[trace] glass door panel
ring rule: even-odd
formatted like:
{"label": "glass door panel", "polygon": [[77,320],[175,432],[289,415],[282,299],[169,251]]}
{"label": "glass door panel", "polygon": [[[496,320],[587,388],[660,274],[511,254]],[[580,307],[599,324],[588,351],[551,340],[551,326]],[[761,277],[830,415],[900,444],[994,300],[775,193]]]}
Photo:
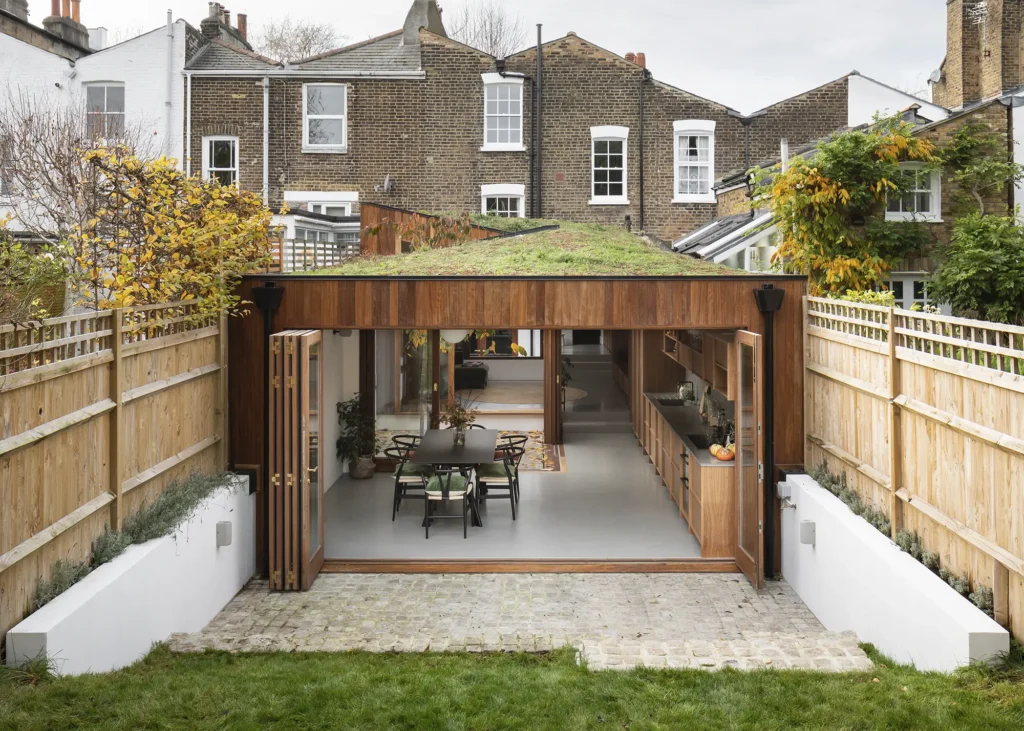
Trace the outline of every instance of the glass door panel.
{"label": "glass door panel", "polygon": [[299,338],[301,342],[301,357],[300,370],[301,380],[303,437],[301,445],[304,451],[301,489],[302,503],[302,552],[301,583],[304,590],[309,588],[324,563],[324,550],[323,486],[321,477],[322,383],[321,331],[305,331]]}
{"label": "glass door panel", "polygon": [[736,411],[737,536],[736,563],[756,587],[762,588],[764,584],[763,557],[763,523],[764,489],[762,476],[763,446],[761,423],[761,400],[762,379],[760,375],[760,336],[742,331],[737,333],[736,343],[739,368]]}

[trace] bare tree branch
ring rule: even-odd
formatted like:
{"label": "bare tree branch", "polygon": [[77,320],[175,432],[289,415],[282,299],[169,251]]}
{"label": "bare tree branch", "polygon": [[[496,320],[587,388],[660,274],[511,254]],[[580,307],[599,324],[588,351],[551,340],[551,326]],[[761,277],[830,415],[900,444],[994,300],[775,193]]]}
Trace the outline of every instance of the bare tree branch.
{"label": "bare tree branch", "polygon": [[338,34],[331,22],[296,20],[286,17],[281,20],[271,19],[256,28],[249,40],[255,51],[272,59],[283,61],[294,61],[320,54],[338,47],[344,42],[345,36]]}
{"label": "bare tree branch", "polygon": [[455,40],[483,51],[497,58],[504,58],[513,53],[523,49],[527,40],[527,33],[521,16],[511,12],[503,5],[492,0],[470,0],[467,4],[461,6],[451,14],[446,25],[449,36]]}

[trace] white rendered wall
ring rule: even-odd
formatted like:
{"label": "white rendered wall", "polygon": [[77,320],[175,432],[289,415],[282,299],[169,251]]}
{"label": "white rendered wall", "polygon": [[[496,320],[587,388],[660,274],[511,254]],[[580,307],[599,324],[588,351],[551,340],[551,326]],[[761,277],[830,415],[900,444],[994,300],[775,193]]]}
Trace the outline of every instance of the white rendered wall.
{"label": "white rendered wall", "polygon": [[[196,514],[172,535],[133,546],[113,561],[100,567],[7,633],[7,661],[12,667],[45,654],[53,661],[57,673],[72,675],[90,672],[106,672],[127,666],[147,654],[154,643],[165,641],[171,634],[197,632],[210,622],[255,573],[255,495],[250,495],[247,478],[239,478],[237,487],[221,489],[202,504]],[[221,547],[216,546],[216,525],[223,520],[232,523],[232,545]]]}
{"label": "white rendered wall", "polygon": [[945,119],[950,113],[941,107],[907,93],[899,91],[857,74],[849,75],[848,114],[850,128],[869,123],[877,112],[887,115],[896,114],[915,103],[921,106],[919,113],[924,117],[933,121]]}
{"label": "white rendered wall", "polygon": [[[950,672],[973,661],[988,661],[1009,649],[1009,633],[956,592],[923,565],[894,544],[806,474],[789,477],[794,507],[782,508],[782,574],[828,631],[854,631],[861,641],[874,644],[880,652],[901,663],[913,663],[920,670]],[[816,528],[816,545],[800,544],[800,522],[813,521]]]}
{"label": "white rendered wall", "polygon": [[322,334],[323,340],[323,374],[324,372],[322,461],[325,492],[330,489],[337,479],[347,471],[347,465],[336,457],[336,442],[341,430],[337,416],[337,403],[349,399],[358,392],[359,382],[359,332],[353,329],[347,337],[335,333],[331,330],[323,330]]}
{"label": "white rendered wall", "polygon": [[[84,87],[90,83],[105,81],[123,82],[125,86],[125,114],[127,128],[140,128],[150,143],[148,153],[154,156],[165,154],[178,160],[179,168],[183,168],[184,128],[184,101],[185,21],[177,21],[171,25],[173,36],[173,52],[168,67],[168,39],[166,25],[132,39],[82,58],[77,63],[77,89],[84,99]],[[168,97],[168,73],[171,77],[170,92],[171,112],[169,128],[166,116]]]}
{"label": "white rendered wall", "polygon": [[480,362],[486,364],[488,371],[488,381],[543,381],[543,359],[517,359],[513,358],[503,359],[471,359],[472,362]]}

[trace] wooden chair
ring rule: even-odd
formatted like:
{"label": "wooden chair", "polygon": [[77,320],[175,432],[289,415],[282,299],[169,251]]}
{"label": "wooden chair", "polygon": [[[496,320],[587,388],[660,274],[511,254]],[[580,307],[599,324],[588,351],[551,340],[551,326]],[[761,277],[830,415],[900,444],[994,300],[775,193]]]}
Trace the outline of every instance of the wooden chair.
{"label": "wooden chair", "polygon": [[395,520],[402,499],[413,499],[420,500],[425,499],[422,489],[424,475],[429,476],[430,466],[415,463],[410,461],[410,456],[414,453],[408,447],[396,446],[385,449],[385,455],[396,464],[393,474],[394,478],[394,491],[392,520]]}
{"label": "wooden chair", "polygon": [[479,489],[478,501],[509,498],[513,520],[517,520],[516,505],[518,501],[518,466],[525,452],[523,446],[503,446],[503,457],[502,461],[480,466],[477,471],[477,477]]}
{"label": "wooden chair", "polygon": [[[434,519],[455,519],[462,518],[464,531],[464,539],[468,537],[469,518],[472,515],[482,527],[475,499],[473,475],[457,467],[433,465],[433,475],[421,477],[425,500],[425,516],[424,523],[426,539],[429,539],[429,528]],[[461,504],[461,515],[434,513],[434,505],[450,501],[459,500]]]}

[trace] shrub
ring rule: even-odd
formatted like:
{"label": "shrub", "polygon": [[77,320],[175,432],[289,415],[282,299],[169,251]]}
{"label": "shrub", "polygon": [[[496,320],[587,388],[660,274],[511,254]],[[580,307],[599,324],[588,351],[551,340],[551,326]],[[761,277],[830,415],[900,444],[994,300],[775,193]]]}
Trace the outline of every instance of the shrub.
{"label": "shrub", "polygon": [[108,529],[96,538],[92,545],[91,559],[93,568],[109,562],[125,551],[131,543],[130,539],[125,533]]}
{"label": "shrub", "polygon": [[133,544],[143,543],[149,540],[171,534],[177,526],[189,519],[194,513],[199,504],[224,483],[225,475],[204,475],[196,473],[182,481],[173,483],[151,503],[143,505],[137,512],[124,521],[123,531]]}
{"label": "shrub", "polygon": [[85,562],[77,562],[61,559],[54,564],[49,578],[40,578],[37,584],[36,596],[33,606],[33,610],[37,610],[77,583],[90,572],[90,566]]}

